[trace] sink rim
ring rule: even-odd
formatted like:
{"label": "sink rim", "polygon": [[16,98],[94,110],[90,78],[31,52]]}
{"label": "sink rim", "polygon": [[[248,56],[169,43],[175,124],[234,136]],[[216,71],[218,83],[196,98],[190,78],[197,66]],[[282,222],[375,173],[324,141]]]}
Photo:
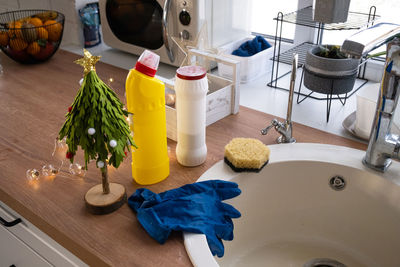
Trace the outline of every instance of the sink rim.
{"label": "sink rim", "polygon": [[[365,151],[342,146],[324,144],[308,143],[295,143],[293,144],[279,144],[269,145],[271,152],[268,164],[291,161],[307,161],[332,163],[354,168],[374,174],[385,178],[393,183],[400,186],[400,163],[393,161],[387,172],[383,173],[370,169],[362,164],[362,160],[365,154]],[[218,267],[219,265],[210,251],[208,247],[205,235],[201,234],[196,234],[184,232],[184,245],[191,261],[194,266],[213,266]],[[215,164],[201,175],[197,181],[203,181],[213,179],[230,180],[244,173],[236,173],[221,160]]]}

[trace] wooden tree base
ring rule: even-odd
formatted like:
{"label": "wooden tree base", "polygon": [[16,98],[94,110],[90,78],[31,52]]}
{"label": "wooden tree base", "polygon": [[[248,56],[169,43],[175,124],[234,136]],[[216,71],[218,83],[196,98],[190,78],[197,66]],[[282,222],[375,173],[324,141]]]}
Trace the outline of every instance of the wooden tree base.
{"label": "wooden tree base", "polygon": [[116,210],[122,206],[126,202],[127,198],[126,191],[123,185],[115,183],[110,183],[109,186],[110,190],[110,194],[104,194],[102,184],[99,184],[91,188],[85,195],[85,200],[87,209],[92,213],[101,215],[110,213]]}

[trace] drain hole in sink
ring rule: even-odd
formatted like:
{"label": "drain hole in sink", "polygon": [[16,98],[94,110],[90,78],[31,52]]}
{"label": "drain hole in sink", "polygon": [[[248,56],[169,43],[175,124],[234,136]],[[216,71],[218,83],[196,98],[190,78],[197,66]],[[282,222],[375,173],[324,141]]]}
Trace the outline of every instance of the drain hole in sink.
{"label": "drain hole in sink", "polygon": [[339,191],[344,189],[346,185],[346,182],[342,176],[337,175],[331,178],[330,177],[329,183],[330,187],[335,190]]}
{"label": "drain hole in sink", "polygon": [[347,267],[347,266],[335,260],[330,259],[326,258],[315,258],[317,259],[313,259],[304,264],[303,267]]}

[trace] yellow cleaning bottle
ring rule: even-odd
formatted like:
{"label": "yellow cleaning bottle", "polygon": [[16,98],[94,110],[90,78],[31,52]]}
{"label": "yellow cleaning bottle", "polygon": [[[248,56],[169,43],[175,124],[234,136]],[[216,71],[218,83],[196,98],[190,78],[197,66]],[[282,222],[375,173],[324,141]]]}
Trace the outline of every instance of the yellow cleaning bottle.
{"label": "yellow cleaning bottle", "polygon": [[148,185],[160,182],[169,176],[169,161],[167,149],[166,122],[165,99],[165,86],[163,82],[154,77],[158,67],[159,61],[159,56],[150,51],[145,50],[139,58],[134,69],[131,69],[127,77],[126,84],[126,94],[128,111],[133,113],[131,127],[131,131],[133,131],[133,138],[138,148],[132,151],[132,175],[134,180],[139,184],[144,185]]}

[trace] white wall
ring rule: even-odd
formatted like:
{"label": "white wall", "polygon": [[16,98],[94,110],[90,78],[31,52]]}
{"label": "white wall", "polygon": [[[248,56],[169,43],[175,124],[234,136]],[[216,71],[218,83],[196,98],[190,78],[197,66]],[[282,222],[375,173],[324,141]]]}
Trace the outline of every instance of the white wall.
{"label": "white wall", "polygon": [[79,18],[78,14],[78,10],[86,5],[87,3],[96,2],[96,0],[29,0],[0,0],[0,12],[29,9],[44,9],[55,10],[65,15],[65,20],[63,38],[61,46],[70,45],[83,45],[83,33],[82,24]]}

